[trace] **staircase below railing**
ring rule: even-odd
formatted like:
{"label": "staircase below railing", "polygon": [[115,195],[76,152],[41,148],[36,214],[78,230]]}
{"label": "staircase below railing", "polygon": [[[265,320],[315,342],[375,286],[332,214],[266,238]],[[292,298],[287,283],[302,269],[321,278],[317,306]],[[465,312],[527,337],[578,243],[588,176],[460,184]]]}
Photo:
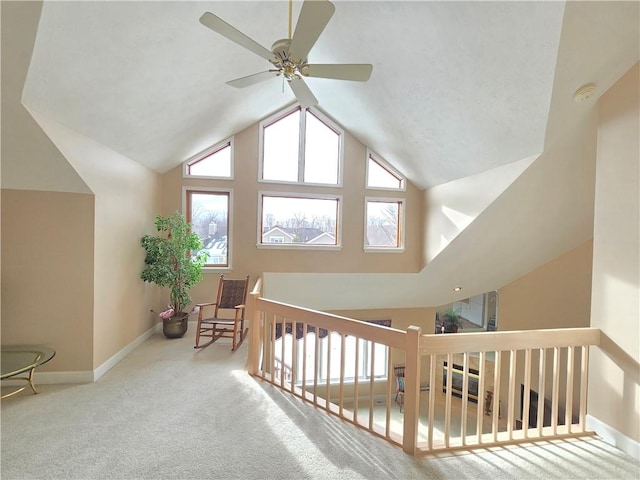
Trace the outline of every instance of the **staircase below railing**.
{"label": "staircase below railing", "polygon": [[[403,331],[261,298],[259,282],[252,292],[249,304],[250,322],[248,372],[322,409],[402,447],[405,452],[416,455],[430,452],[475,447],[484,447],[541,439],[552,439],[586,434],[587,383],[589,362],[589,346],[600,344],[600,330],[588,328],[423,335],[419,326]],[[403,406],[399,405],[394,370],[400,363],[404,368]]]}

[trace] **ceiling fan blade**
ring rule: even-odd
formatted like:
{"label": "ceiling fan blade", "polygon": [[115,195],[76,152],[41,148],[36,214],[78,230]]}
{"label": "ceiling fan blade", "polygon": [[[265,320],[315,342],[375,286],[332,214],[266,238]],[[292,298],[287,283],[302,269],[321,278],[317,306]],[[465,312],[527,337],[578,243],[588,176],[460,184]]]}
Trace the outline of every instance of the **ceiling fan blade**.
{"label": "ceiling fan blade", "polygon": [[318,104],[318,101],[302,78],[295,78],[295,79],[288,81],[288,83],[298,101],[303,108],[306,108],[314,106]]}
{"label": "ceiling fan blade", "polygon": [[209,12],[205,12],[200,18],[200,23],[237,44],[270,61],[275,59],[273,53],[215,15]]}
{"label": "ceiling fan blade", "polygon": [[373,67],[369,64],[310,64],[303,67],[302,72],[304,76],[320,78],[337,79],[342,80],[359,81],[363,82],[369,80]]}
{"label": "ceiling fan blade", "polygon": [[276,77],[278,72],[275,70],[266,71],[257,73],[243,77],[239,78],[226,82],[226,84],[237,88],[244,88],[258,83],[266,80],[272,78]]}
{"label": "ceiling fan blade", "polygon": [[326,0],[305,0],[303,4],[291,42],[289,50],[291,57],[298,60],[305,60],[309,52],[317,40],[329,21],[335,10],[334,5]]}

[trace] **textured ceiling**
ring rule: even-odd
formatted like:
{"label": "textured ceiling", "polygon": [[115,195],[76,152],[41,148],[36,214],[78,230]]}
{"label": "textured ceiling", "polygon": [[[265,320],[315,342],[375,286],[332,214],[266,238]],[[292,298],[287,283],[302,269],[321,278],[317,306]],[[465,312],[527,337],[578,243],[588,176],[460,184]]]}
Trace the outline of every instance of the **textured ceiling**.
{"label": "textured ceiling", "polygon": [[[394,281],[397,293],[412,294],[412,298],[396,296],[401,305],[439,305],[454,300],[452,286],[464,285],[466,296],[498,288],[593,237],[594,176],[598,97],[640,59],[640,1],[505,2],[337,1],[335,14],[308,58],[315,63],[373,63],[374,71],[369,83],[357,83],[316,79],[307,80],[323,110],[424,189],[526,158],[536,157],[532,165],[418,274],[412,274],[406,289]],[[165,172],[197,152],[294,102],[293,94],[276,79],[238,91],[224,82],[267,69],[264,60],[203,27],[197,20],[204,11],[212,11],[266,47],[287,33],[287,2],[59,2],[44,2],[22,100],[41,125],[61,124],[159,172]],[[596,84],[595,96],[580,105],[573,101],[573,92],[588,81]],[[26,60],[31,47],[16,46]],[[372,289],[363,288],[369,299],[377,296]],[[3,54],[3,96],[5,92],[5,58]],[[363,282],[389,283],[366,277]],[[301,5],[294,3],[294,19]]]}
{"label": "textured ceiling", "polygon": [[[311,63],[373,63],[374,71],[368,83],[309,78],[308,83],[320,102],[319,107],[423,188],[467,176],[542,152],[564,10],[563,2],[337,2],[335,14],[308,57]],[[288,33],[288,2],[45,2],[23,98],[25,104],[129,157],[163,173],[192,154],[244,128],[295,100],[279,78],[241,90],[226,86],[225,81],[267,69],[268,62],[200,25],[198,19],[205,10],[215,13],[267,48]],[[294,3],[294,24],[301,4]]]}

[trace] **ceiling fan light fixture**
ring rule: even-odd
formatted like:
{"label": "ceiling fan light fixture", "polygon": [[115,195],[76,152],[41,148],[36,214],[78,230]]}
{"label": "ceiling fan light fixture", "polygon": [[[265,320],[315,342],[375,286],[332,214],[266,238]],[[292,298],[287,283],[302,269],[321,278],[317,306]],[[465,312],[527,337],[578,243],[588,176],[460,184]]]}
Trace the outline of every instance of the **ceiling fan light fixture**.
{"label": "ceiling fan light fixture", "polygon": [[268,79],[280,76],[286,79],[298,102],[305,107],[317,105],[318,101],[304,81],[302,77],[312,77],[338,80],[365,81],[369,79],[373,67],[369,64],[307,64],[307,55],[328,23],[335,10],[334,4],[327,0],[304,0],[294,33],[291,35],[292,0],[289,0],[289,38],[277,40],[272,46],[270,51],[211,12],[205,12],[200,18],[200,23],[242,47],[269,61],[274,68],[226,82],[228,85],[238,88],[244,88]]}

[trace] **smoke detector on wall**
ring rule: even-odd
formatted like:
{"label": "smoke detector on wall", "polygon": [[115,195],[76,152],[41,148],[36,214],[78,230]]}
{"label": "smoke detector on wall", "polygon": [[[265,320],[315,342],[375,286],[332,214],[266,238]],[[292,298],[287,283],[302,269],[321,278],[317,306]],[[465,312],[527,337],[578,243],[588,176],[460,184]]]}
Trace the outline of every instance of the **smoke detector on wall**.
{"label": "smoke detector on wall", "polygon": [[584,85],[577,90],[574,95],[574,101],[578,103],[582,103],[591,97],[595,91],[596,87],[592,82],[588,84]]}

